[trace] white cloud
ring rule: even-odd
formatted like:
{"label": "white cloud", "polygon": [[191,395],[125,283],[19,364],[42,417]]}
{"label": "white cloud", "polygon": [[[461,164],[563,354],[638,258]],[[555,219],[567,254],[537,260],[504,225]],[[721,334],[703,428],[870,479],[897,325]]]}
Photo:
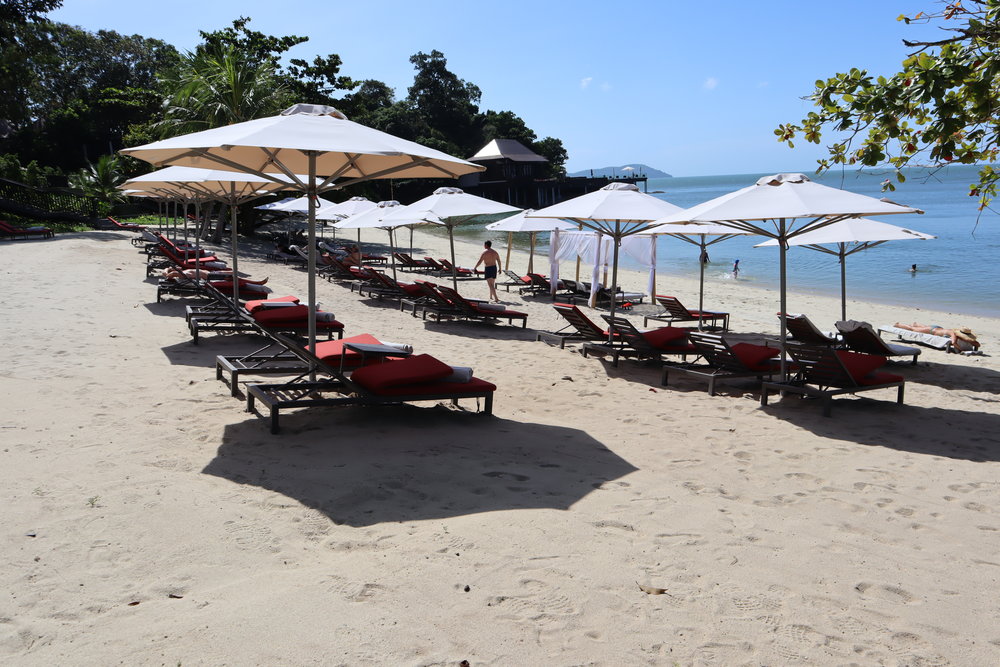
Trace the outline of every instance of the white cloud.
{"label": "white cloud", "polygon": [[585,77],[580,81],[580,85],[581,89],[585,89],[589,87],[589,86],[593,80],[593,77]]}
{"label": "white cloud", "polygon": [[765,88],[769,86],[769,82],[767,81],[762,81],[758,83],[758,88]]}
{"label": "white cloud", "polygon": [[718,80],[714,77],[708,77],[703,84],[703,88],[706,90],[714,90],[718,84]]}
{"label": "white cloud", "polygon": [[605,82],[601,84],[601,90],[604,92],[609,92],[612,88],[612,87],[610,83]]}

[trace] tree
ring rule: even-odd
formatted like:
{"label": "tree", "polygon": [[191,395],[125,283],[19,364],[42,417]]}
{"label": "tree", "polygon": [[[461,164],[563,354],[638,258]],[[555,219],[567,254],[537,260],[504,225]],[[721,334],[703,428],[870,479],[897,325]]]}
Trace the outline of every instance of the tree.
{"label": "tree", "polygon": [[[901,169],[919,157],[929,159],[936,167],[951,163],[976,164],[994,162],[1000,152],[1000,56],[996,50],[1000,35],[1000,0],[944,1],[940,10],[899,17],[905,23],[937,24],[947,35],[938,41],[903,41],[913,52],[902,62],[901,71],[888,77],[872,75],[856,68],[816,82],[815,90],[807,98],[820,108],[798,123],[782,124],[774,131],[780,140],[794,146],[793,141],[800,133],[807,142],[820,143],[824,128],[841,133],[828,148],[829,157],[819,160],[819,172],[837,164],[873,166],[887,162],[895,167],[898,182],[906,180]],[[1000,172],[987,165],[979,171],[980,182],[970,186],[970,196],[979,196],[982,210],[996,194]]]}
{"label": "tree", "polygon": [[409,59],[417,71],[413,83],[408,89],[407,101],[417,112],[424,126],[419,129],[418,142],[460,157],[470,156],[481,147],[481,119],[478,106],[481,99],[481,91],[476,85],[466,82],[447,69],[447,60],[440,51],[434,50],[429,54],[419,52]]}
{"label": "tree", "polygon": [[565,163],[568,158],[568,154],[561,140],[550,137],[546,137],[532,145],[533,149],[540,155],[548,159],[548,165],[547,170],[549,175],[555,177],[565,175]]}
{"label": "tree", "polygon": [[69,181],[71,186],[96,199],[109,211],[112,205],[125,199],[124,192],[117,187],[125,180],[122,171],[119,156],[112,154],[100,156],[97,162],[71,175]]}
{"label": "tree", "polygon": [[270,59],[251,60],[231,44],[201,48],[186,55],[177,68],[164,77],[163,84],[168,93],[163,120],[156,126],[161,136],[166,137],[212,128],[272,115],[289,105],[291,101],[287,90],[277,79],[274,66]]}

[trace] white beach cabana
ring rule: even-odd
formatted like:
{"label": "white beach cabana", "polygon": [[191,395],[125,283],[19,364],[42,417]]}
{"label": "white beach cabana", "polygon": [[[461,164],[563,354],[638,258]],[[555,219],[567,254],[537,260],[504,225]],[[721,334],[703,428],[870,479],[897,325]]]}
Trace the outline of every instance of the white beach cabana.
{"label": "white beach cabana", "polygon": [[299,103],[277,115],[184,135],[120,151],[125,154],[159,165],[224,168],[263,177],[282,184],[286,190],[297,190],[309,196],[308,225],[308,280],[309,344],[314,346],[316,338],[316,234],[315,199],[319,194],[373,179],[390,178],[442,178],[455,179],[464,174],[482,171],[483,167],[432,149],[350,121],[334,107]]}
{"label": "white beach cabana", "polygon": [[[554,218],[568,221],[612,238],[613,269],[611,290],[612,294],[616,291],[619,249],[622,239],[648,229],[652,221],[683,209],[661,199],[641,192],[634,184],[622,183],[612,183],[600,189],[534,212],[528,218]],[[590,306],[596,305],[597,281],[592,281]],[[553,244],[558,245],[559,232],[553,233]],[[614,314],[615,299],[611,298],[611,314]],[[556,285],[556,276],[551,276],[552,285]]]}
{"label": "white beach cabana", "polygon": [[[861,218],[850,218],[816,230],[799,235],[788,242],[788,246],[798,246],[836,256],[839,262],[841,283],[841,319],[846,321],[846,257],[853,254],[878,246],[888,241],[901,240],[934,240],[935,236],[878,221]],[[754,247],[774,247],[778,245],[778,240],[771,239]]]}

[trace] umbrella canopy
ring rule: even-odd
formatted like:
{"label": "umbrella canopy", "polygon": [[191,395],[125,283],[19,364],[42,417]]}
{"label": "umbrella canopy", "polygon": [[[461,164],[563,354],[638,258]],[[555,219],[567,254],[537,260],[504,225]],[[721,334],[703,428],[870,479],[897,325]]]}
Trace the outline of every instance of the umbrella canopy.
{"label": "umbrella canopy", "polygon": [[[234,304],[239,298],[237,232],[236,205],[287,187],[287,181],[284,177],[270,178],[239,172],[191,167],[171,166],[128,180],[120,188],[140,188],[187,198],[196,203],[206,200],[222,201],[230,206],[231,244]],[[197,238],[197,251],[200,255],[200,234]]]}
{"label": "umbrella canopy", "polygon": [[[741,231],[734,228],[712,223],[693,223],[685,226],[671,225],[652,227],[639,234],[666,235],[691,244],[698,246],[700,250],[699,257],[700,275],[698,312],[704,312],[704,285],[705,263],[701,258],[706,256],[707,247],[740,235],[750,235],[749,231]],[[703,323],[699,318],[699,330]]]}
{"label": "umbrella canopy", "polygon": [[[504,216],[519,212],[519,208],[466,193],[458,187],[443,187],[437,189],[430,195],[409,205],[390,212],[383,220],[396,226],[425,223],[434,224],[443,224],[448,228],[451,253],[451,264],[456,266],[454,247],[453,227],[463,223],[480,220],[488,216]],[[453,285],[457,291],[457,270],[453,268]]]}
{"label": "umbrella canopy", "polygon": [[[822,228],[796,236],[787,243],[791,246],[800,246],[837,256],[840,265],[842,308],[841,319],[846,321],[846,256],[895,240],[927,240],[936,238],[935,236],[873,220],[861,218],[849,218]],[[779,241],[772,239],[754,247],[770,247],[777,246]],[[833,248],[825,247],[832,244]]]}
{"label": "umbrella canopy", "polygon": [[[307,213],[309,209],[309,201],[308,197],[296,197],[283,200],[272,206],[269,210],[276,211],[302,213]],[[315,205],[319,208],[333,205],[332,202],[318,197]]]}
{"label": "umbrella canopy", "polygon": [[[755,184],[656,220],[656,224],[690,224],[696,222],[716,222],[722,225],[775,239],[779,243],[780,313],[787,313],[786,256],[788,243],[795,237],[809,231],[816,230],[848,218],[875,215],[922,213],[921,210],[815,183],[802,174],[777,174],[759,179]],[[784,316],[780,317],[782,346],[787,332]],[[785,355],[782,354],[782,377],[786,375]]]}
{"label": "umbrella canopy", "polygon": [[528,218],[527,215],[534,212],[534,209],[528,209],[497,222],[487,224],[486,229],[492,231],[508,231],[507,257],[504,267],[509,268],[512,239],[512,233],[530,233],[530,249],[528,269],[529,273],[533,271],[533,259],[537,232],[550,232],[556,230],[571,230],[577,227],[571,223],[554,219],[539,218],[535,219]]}
{"label": "umbrella canopy", "polygon": [[[277,179],[280,173],[292,180],[292,188],[310,196],[309,217],[308,301],[309,309],[309,345],[315,346],[316,273],[315,197],[322,192],[377,178],[457,178],[463,174],[484,171],[484,167],[350,121],[334,107],[300,104],[287,109],[279,115],[188,134],[121,151],[125,154],[159,165],[167,164],[198,167],[220,167]],[[306,174],[304,180],[295,174]]]}
{"label": "umbrella canopy", "polygon": [[356,196],[350,198],[344,202],[327,204],[318,209],[316,213],[317,219],[335,220],[349,217],[375,208],[380,205],[373,202],[364,197]]}
{"label": "umbrella canopy", "polygon": [[259,210],[263,210],[267,211],[272,210],[283,210],[277,207],[299,199],[294,197],[288,197],[275,202],[274,202],[253,207]]}
{"label": "umbrella canopy", "polygon": [[[683,209],[656,197],[640,192],[636,185],[628,183],[612,183],[600,189],[534,212],[528,218],[555,218],[574,222],[581,226],[610,236],[614,239],[612,285],[612,296],[617,289],[617,274],[620,242],[623,237],[632,235],[647,229],[652,221]],[[596,303],[597,281],[592,280],[591,305]],[[553,275],[549,278],[554,288],[557,283],[557,276]],[[615,299],[611,298],[611,315],[614,315]],[[558,244],[558,232],[553,237]]]}

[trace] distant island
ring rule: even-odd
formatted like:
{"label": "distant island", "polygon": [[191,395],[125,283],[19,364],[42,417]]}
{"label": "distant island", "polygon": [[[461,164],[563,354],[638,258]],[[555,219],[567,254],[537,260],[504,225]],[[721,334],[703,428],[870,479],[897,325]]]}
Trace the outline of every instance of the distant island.
{"label": "distant island", "polygon": [[[663,178],[672,177],[672,175],[641,163],[630,163],[617,167],[606,167],[598,169],[590,169],[569,173],[568,177],[621,177],[630,175],[643,176],[650,178]],[[627,170],[626,167],[631,167],[634,171]]]}

